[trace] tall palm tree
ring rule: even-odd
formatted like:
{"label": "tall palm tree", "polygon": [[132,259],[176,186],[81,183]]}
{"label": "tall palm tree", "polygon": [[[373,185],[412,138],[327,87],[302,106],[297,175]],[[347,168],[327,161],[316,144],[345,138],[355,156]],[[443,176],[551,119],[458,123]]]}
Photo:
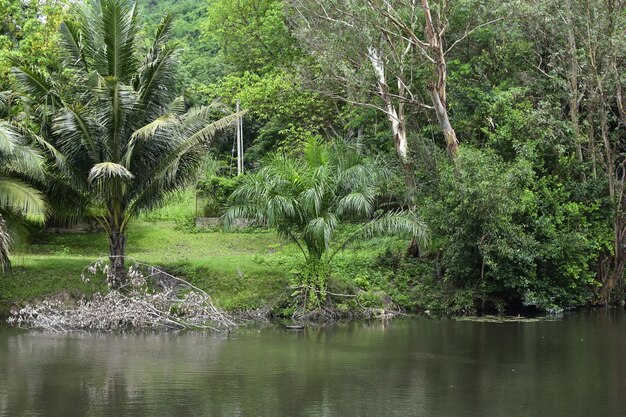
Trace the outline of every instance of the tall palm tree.
{"label": "tall palm tree", "polygon": [[[41,154],[28,143],[24,139],[19,133],[18,129],[7,122],[0,122],[0,271],[5,272],[10,265],[9,252],[11,244],[19,233],[19,222],[21,214],[40,215],[44,213],[45,205],[41,193],[28,182],[40,180],[44,177],[43,164],[44,160]],[[0,106],[2,100],[0,96]]]}
{"label": "tall palm tree", "polygon": [[[312,140],[306,144],[301,158],[278,153],[267,157],[259,171],[246,177],[238,189],[231,195],[228,209],[224,217],[227,227],[237,218],[254,219],[276,230],[282,237],[295,243],[304,254],[305,262],[301,285],[308,291],[309,298],[318,304],[324,301],[332,260],[336,254],[354,240],[378,234],[408,234],[422,244],[427,240],[427,228],[413,213],[397,211],[375,216],[376,200],[381,193],[381,185],[388,172],[375,161],[365,158],[357,147],[341,142],[331,145]],[[342,241],[336,242],[337,231],[340,224],[348,221],[362,224],[357,230]]]}
{"label": "tall palm tree", "polygon": [[184,99],[174,95],[177,53],[177,48],[168,43],[172,24],[170,15],[163,18],[147,51],[141,52],[138,36],[139,30],[136,5],[125,0],[92,0],[76,7],[75,19],[61,24],[62,47],[67,69],[64,81],[50,79],[33,69],[21,67],[12,69],[19,92],[30,99],[44,124],[39,131],[41,143],[54,162],[55,170],[50,180],[52,207],[72,205],[77,196],[87,197],[108,235],[111,266],[108,283],[115,286],[123,284],[126,278],[124,263],[127,225],[138,212],[158,205],[168,193],[181,186],[194,176],[202,155],[202,144],[208,143],[218,131],[236,120],[241,115],[233,114],[215,121],[212,107],[201,107],[188,110]]}

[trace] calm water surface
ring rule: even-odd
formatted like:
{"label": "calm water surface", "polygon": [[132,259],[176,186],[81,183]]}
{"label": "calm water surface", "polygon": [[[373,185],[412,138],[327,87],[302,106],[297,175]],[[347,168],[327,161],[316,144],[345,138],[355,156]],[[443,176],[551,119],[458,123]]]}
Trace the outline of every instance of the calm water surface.
{"label": "calm water surface", "polygon": [[291,332],[276,328],[240,330],[228,336],[199,335],[101,335],[85,334],[53,335],[0,328],[0,416],[418,416],[626,416],[626,313],[616,311],[568,315],[557,321],[500,324],[421,319],[339,325],[330,328]]}

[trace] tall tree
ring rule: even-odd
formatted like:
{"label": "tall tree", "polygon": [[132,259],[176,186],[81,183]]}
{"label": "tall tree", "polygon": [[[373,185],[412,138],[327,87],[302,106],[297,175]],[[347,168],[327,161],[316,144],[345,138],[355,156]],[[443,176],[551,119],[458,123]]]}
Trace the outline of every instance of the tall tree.
{"label": "tall tree", "polygon": [[[465,20],[465,26],[455,28],[451,43],[446,40],[451,25],[460,19],[451,19],[456,13],[467,14],[467,4],[459,4],[455,10],[445,0],[395,1],[370,0],[364,4],[357,1],[346,0],[338,2],[322,0],[289,0],[295,10],[292,14],[296,33],[332,77],[337,81],[343,91],[340,95],[345,100],[376,108],[384,113],[388,119],[398,155],[405,164],[408,160],[407,123],[408,112],[424,110],[433,111],[441,128],[446,146],[451,156],[456,155],[459,142],[450,120],[447,93],[448,72],[447,63],[449,53],[473,32],[492,21],[480,23]],[[379,100],[372,100],[373,95]]]}
{"label": "tall tree", "polygon": [[525,17],[521,20],[528,37],[534,41],[536,59],[535,66],[545,77],[547,83],[560,97],[565,119],[569,121],[572,141],[579,164],[580,179],[585,182],[589,179],[604,181],[605,194],[611,202],[610,222],[613,230],[613,249],[608,253],[601,253],[597,269],[598,280],[601,284],[597,301],[606,304],[610,302],[613,290],[622,282],[626,261],[626,187],[624,175],[626,171],[626,151],[624,146],[626,121],[626,115],[623,89],[626,82],[622,76],[626,53],[626,40],[624,36],[626,25],[626,2],[619,0],[568,0],[564,2],[550,1],[536,1],[529,4],[510,3]]}
{"label": "tall tree", "polygon": [[125,0],[94,0],[74,7],[75,19],[61,24],[63,50],[71,76],[62,82],[27,68],[15,68],[13,72],[19,92],[34,102],[44,103],[51,121],[50,144],[46,150],[54,162],[56,170],[52,180],[61,185],[54,195],[61,199],[72,192],[87,197],[95,206],[96,217],[108,234],[111,266],[110,285],[123,285],[126,279],[124,263],[127,227],[130,221],[138,212],[158,205],[168,193],[184,184],[195,175],[201,156],[201,145],[209,142],[219,130],[236,120],[240,114],[230,115],[212,123],[213,110],[208,107],[187,109],[183,98],[174,98],[177,48],[168,43],[172,22],[170,15],[163,18],[147,51],[139,50],[139,26],[135,4]]}
{"label": "tall tree", "polygon": [[219,46],[215,40],[204,33],[204,22],[213,12],[212,7],[210,14],[206,1],[192,0],[140,0],[138,4],[140,18],[148,31],[157,27],[163,15],[170,14],[176,17],[172,27],[171,34],[181,49],[180,64],[178,69],[177,86],[178,91],[184,91],[193,101],[200,98],[196,96],[197,88],[202,85],[214,82],[230,69],[218,55]]}
{"label": "tall tree", "polygon": [[220,48],[219,57],[230,72],[214,84],[207,87],[207,97],[221,97],[223,101],[234,107],[237,99],[242,107],[249,110],[249,116],[246,121],[246,131],[251,133],[246,139],[248,161],[255,161],[265,154],[279,148],[297,152],[301,151],[303,145],[311,136],[333,135],[336,124],[337,109],[333,101],[304,87],[297,69],[309,59],[300,47],[298,40],[291,34],[287,23],[286,8],[283,0],[222,0],[210,2],[208,18],[204,27],[206,36],[214,41]]}
{"label": "tall tree", "polygon": [[284,3],[279,0],[210,0],[209,5],[209,12],[205,27],[206,35],[217,42],[220,47],[220,53],[227,64],[233,67],[236,72],[248,71],[260,74],[264,72],[271,71],[277,67],[289,67],[300,53],[295,38],[289,33],[284,13]]}

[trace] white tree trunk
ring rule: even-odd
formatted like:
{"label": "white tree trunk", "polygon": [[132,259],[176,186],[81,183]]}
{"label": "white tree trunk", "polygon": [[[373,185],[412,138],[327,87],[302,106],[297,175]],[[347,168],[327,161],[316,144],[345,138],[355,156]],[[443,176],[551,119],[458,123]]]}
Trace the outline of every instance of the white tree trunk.
{"label": "white tree trunk", "polygon": [[[408,160],[408,154],[407,133],[402,102],[398,106],[398,110],[394,105],[390,95],[385,73],[385,65],[378,52],[375,48],[370,46],[368,56],[376,75],[380,98],[382,99],[386,115],[391,125],[392,133],[394,138],[395,148],[402,162],[407,164]],[[399,79],[399,85],[402,83]]]}

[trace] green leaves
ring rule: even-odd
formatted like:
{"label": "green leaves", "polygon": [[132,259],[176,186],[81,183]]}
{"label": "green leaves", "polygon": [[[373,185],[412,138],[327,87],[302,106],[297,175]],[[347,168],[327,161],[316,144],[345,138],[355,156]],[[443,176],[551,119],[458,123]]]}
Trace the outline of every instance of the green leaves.
{"label": "green leaves", "polygon": [[87,62],[85,56],[83,41],[79,26],[74,21],[61,22],[60,29],[61,37],[64,48],[68,55],[72,59],[71,63],[75,66],[80,67],[85,70],[87,70]]}
{"label": "green leaves", "polygon": [[262,72],[270,68],[289,65],[294,58],[299,52],[295,45],[295,40],[289,32],[284,11],[284,3],[277,0],[211,0],[210,5],[210,11],[206,25],[208,35],[215,39],[220,46],[229,63],[235,66],[238,71],[249,71]]}
{"label": "green leaves", "polygon": [[135,38],[139,28],[137,22],[136,5],[116,0],[100,0],[102,15],[98,21],[89,23],[100,25],[106,53],[108,72],[106,75],[116,77],[125,82],[129,81],[134,74],[136,66],[136,61],[133,55],[135,51]]}
{"label": "green leaves", "polygon": [[[363,157],[356,146],[341,142],[330,144],[311,139],[304,147],[304,154],[298,158],[279,153],[266,157],[260,171],[244,178],[241,185],[231,196],[230,207],[223,218],[228,226],[237,217],[254,218],[277,230],[281,235],[297,243],[302,248],[306,258],[320,259],[331,249],[337,229],[342,222],[368,219],[376,208],[376,198],[380,193],[380,180],[387,176],[379,174],[385,170],[378,162]],[[404,233],[422,242],[426,241],[426,226],[419,221],[414,213],[391,213],[378,218],[363,227],[358,236],[370,236],[376,234]],[[338,249],[345,247],[345,242]]]}
{"label": "green leaves", "polygon": [[54,86],[46,76],[38,70],[27,67],[14,68],[12,70],[12,75],[17,79],[20,92],[33,98],[38,101],[43,101],[47,102],[48,97],[58,100],[58,96],[54,93]]}
{"label": "green leaves", "polygon": [[[228,209],[223,217],[226,228],[237,218],[253,219],[277,231],[280,236],[297,244],[306,259],[303,269],[297,276],[299,286],[309,291],[310,301],[317,306],[326,301],[326,293],[333,257],[353,241],[378,235],[400,234],[414,239],[417,243],[426,244],[428,240],[428,229],[414,212],[388,212],[371,220],[372,213],[377,209],[376,200],[381,193],[382,180],[388,179],[387,171],[378,161],[366,158],[361,154],[358,146],[341,141],[331,144],[312,139],[305,144],[303,154],[296,157],[277,152],[265,158],[259,171],[243,178],[240,185],[231,195]],[[336,241],[342,223],[362,223],[357,230],[341,242]],[[296,295],[304,294],[300,290]]]}
{"label": "green leaves", "polygon": [[0,122],[0,162],[3,166],[0,169],[0,173],[17,175],[30,179],[42,180],[44,176],[44,160],[40,152],[27,143],[24,137],[18,129],[6,122]]}
{"label": "green leaves", "polygon": [[13,210],[32,215],[41,215],[45,213],[45,206],[41,192],[24,182],[13,178],[0,176],[0,206],[4,209]]}
{"label": "green leaves", "polygon": [[[168,15],[162,20],[147,50],[141,50],[137,41],[140,30],[135,4],[126,0],[91,0],[74,6],[74,19],[61,25],[63,55],[67,60],[69,70],[52,78],[29,68],[14,69],[15,78],[24,96],[23,102],[38,110],[40,130],[29,134],[45,153],[51,169],[46,188],[58,212],[67,213],[75,220],[77,206],[85,213],[97,213],[107,232],[122,234],[127,224],[138,212],[158,205],[166,195],[190,181],[195,175],[201,161],[202,149],[222,130],[241,117],[243,113],[218,118],[214,107],[207,106],[188,111],[184,98],[175,99],[177,48],[169,43],[172,18]],[[0,127],[0,152],[15,155],[21,149],[7,125]],[[10,198],[23,206],[34,207],[37,195],[25,188],[15,188],[20,183],[12,182],[13,190]],[[30,159],[23,153],[20,160],[26,162],[43,162],[37,153]],[[7,168],[17,164],[5,163]]]}
{"label": "green leaves", "polygon": [[389,212],[367,223],[357,235],[366,238],[370,238],[376,236],[399,234],[404,234],[409,236],[422,245],[426,245],[429,241],[428,228],[424,222],[420,220],[416,213],[409,211],[399,211],[395,212]]}

